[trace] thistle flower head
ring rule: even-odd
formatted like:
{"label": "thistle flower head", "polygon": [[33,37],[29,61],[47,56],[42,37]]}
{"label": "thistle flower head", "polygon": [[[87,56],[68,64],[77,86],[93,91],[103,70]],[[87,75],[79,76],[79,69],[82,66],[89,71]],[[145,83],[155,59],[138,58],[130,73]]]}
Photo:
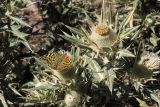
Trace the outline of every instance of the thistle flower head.
{"label": "thistle flower head", "polygon": [[142,55],[140,60],[136,62],[135,63],[132,70],[133,70],[133,75],[134,73],[135,77],[142,78],[150,78],[153,74],[154,71],[160,70],[160,59],[156,54],[152,53],[148,53],[144,55]]}
{"label": "thistle flower head", "polygon": [[142,56],[140,62],[139,60],[138,64],[147,68],[147,69],[152,71],[160,69],[160,59],[156,54],[152,53],[147,53],[146,55]]}
{"label": "thistle flower head", "polygon": [[100,25],[95,26],[95,32],[101,36],[106,36],[108,34],[109,30],[109,28],[107,26],[99,24]]}
{"label": "thistle flower head", "polygon": [[101,49],[102,48],[110,47],[109,48],[113,45],[114,45],[115,41],[117,40],[117,36],[115,32],[110,28],[106,25],[102,24],[98,24],[98,25],[92,27],[91,30],[90,40],[94,42],[98,47],[99,48]]}

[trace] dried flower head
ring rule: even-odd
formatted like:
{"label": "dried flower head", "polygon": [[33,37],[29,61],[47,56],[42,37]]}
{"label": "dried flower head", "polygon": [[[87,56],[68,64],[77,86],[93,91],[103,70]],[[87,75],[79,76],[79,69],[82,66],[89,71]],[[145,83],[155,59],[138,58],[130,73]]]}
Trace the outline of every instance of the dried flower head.
{"label": "dried flower head", "polygon": [[109,31],[109,28],[107,26],[103,25],[97,25],[95,28],[95,32],[101,36],[106,36]]}
{"label": "dried flower head", "polygon": [[148,53],[144,55],[142,55],[140,60],[134,64],[133,69],[133,71],[136,77],[143,78],[150,78],[152,75],[154,71],[158,71],[160,68],[160,59],[156,54],[152,53]]}

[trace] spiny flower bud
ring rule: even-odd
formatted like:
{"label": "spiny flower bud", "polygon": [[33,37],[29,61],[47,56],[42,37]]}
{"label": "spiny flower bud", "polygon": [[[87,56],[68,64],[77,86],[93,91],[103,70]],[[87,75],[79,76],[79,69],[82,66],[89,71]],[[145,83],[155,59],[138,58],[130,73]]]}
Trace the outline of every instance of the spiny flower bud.
{"label": "spiny flower bud", "polygon": [[65,104],[70,107],[78,105],[80,101],[80,94],[78,92],[74,91],[69,91],[71,92],[66,93],[64,100]]}

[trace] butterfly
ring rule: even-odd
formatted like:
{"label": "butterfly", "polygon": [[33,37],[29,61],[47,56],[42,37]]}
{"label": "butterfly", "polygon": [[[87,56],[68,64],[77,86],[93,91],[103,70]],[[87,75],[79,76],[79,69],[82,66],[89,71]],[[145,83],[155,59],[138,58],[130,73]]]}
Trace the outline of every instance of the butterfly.
{"label": "butterfly", "polygon": [[55,70],[62,71],[73,68],[73,62],[70,56],[66,53],[62,54],[63,53],[53,52],[49,52],[49,53],[44,55],[39,59],[41,59],[47,63],[49,67],[50,67]]}

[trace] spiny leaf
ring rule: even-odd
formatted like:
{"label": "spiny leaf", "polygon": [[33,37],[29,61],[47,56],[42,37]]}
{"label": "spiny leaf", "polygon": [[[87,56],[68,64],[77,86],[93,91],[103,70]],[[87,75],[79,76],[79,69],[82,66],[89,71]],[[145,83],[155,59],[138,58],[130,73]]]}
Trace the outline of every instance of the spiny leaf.
{"label": "spiny leaf", "polygon": [[134,57],[136,56],[132,54],[129,50],[126,49],[122,49],[117,52],[117,53],[121,59],[121,57]]}
{"label": "spiny leaf", "polygon": [[85,47],[90,49],[89,44],[83,42],[78,39],[75,38],[64,32],[63,31],[64,35],[58,35],[72,43],[80,46]]}
{"label": "spiny leaf", "polygon": [[30,46],[26,40],[20,40],[23,45],[25,45],[33,54],[33,51]]}
{"label": "spiny leaf", "polygon": [[10,84],[8,85],[11,90],[17,95],[22,96],[12,85],[14,84]]}
{"label": "spiny leaf", "polygon": [[141,30],[139,30],[136,32],[135,33],[131,39],[132,40],[133,40],[138,37],[138,36],[141,32]]}
{"label": "spiny leaf", "polygon": [[150,34],[153,36],[151,37],[150,38],[150,42],[154,45],[152,46],[157,46],[158,44],[158,40],[159,42],[160,38],[157,37],[155,33]]}
{"label": "spiny leaf", "polygon": [[137,26],[136,26],[132,28],[129,28],[125,31],[120,34],[120,39],[122,40],[126,37],[127,37],[133,33],[134,32],[138,30],[140,26],[141,25]]}
{"label": "spiny leaf", "polygon": [[84,36],[84,33],[81,31],[75,28],[65,25],[66,27],[74,33],[80,36]]}
{"label": "spiny leaf", "polygon": [[134,10],[132,10],[127,17],[127,18],[123,26],[124,28],[133,18],[133,16]]}
{"label": "spiny leaf", "polygon": [[11,19],[20,24],[24,26],[30,27],[30,28],[32,27],[25,22],[19,18],[14,17],[8,14],[5,15],[7,16]]}
{"label": "spiny leaf", "polygon": [[59,89],[59,86],[52,83],[44,82],[40,82],[36,84],[34,88],[31,89],[35,90],[54,90]]}
{"label": "spiny leaf", "polygon": [[0,93],[0,98],[1,102],[3,105],[3,107],[8,107],[8,106],[5,100],[3,93]]}
{"label": "spiny leaf", "polygon": [[122,29],[124,29],[126,25],[130,22],[133,17],[133,14],[136,8],[139,1],[137,0],[135,0],[134,3],[133,9],[128,15],[121,23],[119,27],[119,32],[118,36],[122,31]]}
{"label": "spiny leaf", "polygon": [[159,107],[160,107],[160,100],[157,95],[156,95],[152,93],[150,94],[152,99],[158,103]]}
{"label": "spiny leaf", "polygon": [[26,38],[29,34],[22,32],[21,32],[18,30],[19,26],[11,26],[12,31],[9,32],[12,32],[14,35],[15,36],[23,40],[25,40],[25,36]]}
{"label": "spiny leaf", "polygon": [[103,71],[107,73],[107,78],[106,76],[107,79],[105,83],[108,87],[111,93],[112,93],[113,90],[114,80],[116,78],[116,74],[114,70],[112,69],[108,70]]}
{"label": "spiny leaf", "polygon": [[145,102],[138,98],[135,99],[139,102],[141,107],[151,107],[147,105],[146,102]]}

